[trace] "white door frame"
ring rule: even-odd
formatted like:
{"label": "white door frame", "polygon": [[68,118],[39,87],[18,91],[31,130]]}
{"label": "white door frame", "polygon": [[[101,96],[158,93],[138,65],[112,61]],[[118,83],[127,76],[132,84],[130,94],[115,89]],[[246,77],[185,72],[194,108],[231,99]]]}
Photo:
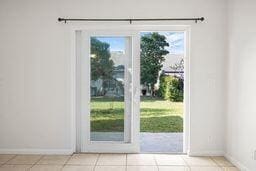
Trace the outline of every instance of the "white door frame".
{"label": "white door frame", "polygon": [[[71,140],[73,152],[82,152],[81,146],[81,142],[83,138],[81,136],[81,99],[80,95],[81,91],[81,85],[80,74],[82,69],[80,65],[81,61],[81,54],[77,53],[77,49],[79,45],[79,34],[81,37],[81,30],[98,30],[100,29],[105,30],[120,30],[120,31],[124,30],[145,31],[162,31],[185,32],[185,49],[184,60],[185,66],[184,71],[185,75],[184,84],[184,103],[183,134],[183,152],[188,153],[190,149],[190,130],[191,132],[190,126],[190,122],[191,118],[190,113],[190,56],[190,37],[191,33],[189,25],[158,25],[160,24],[152,25],[115,25],[117,24],[109,25],[101,25],[95,24],[97,25],[92,25],[76,26],[71,28],[71,46],[72,44],[71,53],[71,113],[71,132],[72,142]],[[118,150],[116,151],[112,150],[111,152],[118,152]]]}

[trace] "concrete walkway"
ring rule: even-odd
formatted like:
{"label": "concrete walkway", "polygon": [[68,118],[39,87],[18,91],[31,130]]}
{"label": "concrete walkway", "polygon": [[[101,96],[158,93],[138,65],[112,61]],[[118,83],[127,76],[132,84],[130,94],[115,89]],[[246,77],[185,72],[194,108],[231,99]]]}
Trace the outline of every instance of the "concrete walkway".
{"label": "concrete walkway", "polygon": [[[144,153],[152,152],[157,153],[182,153],[183,151],[183,133],[153,133],[143,132],[141,133],[140,134],[140,142],[141,152]],[[92,132],[91,136],[91,140],[94,141],[123,141],[123,133],[117,132]]]}
{"label": "concrete walkway", "polygon": [[140,137],[141,141],[140,146],[141,148],[141,152],[152,152],[171,153],[182,153],[183,151],[183,133],[140,133]]}

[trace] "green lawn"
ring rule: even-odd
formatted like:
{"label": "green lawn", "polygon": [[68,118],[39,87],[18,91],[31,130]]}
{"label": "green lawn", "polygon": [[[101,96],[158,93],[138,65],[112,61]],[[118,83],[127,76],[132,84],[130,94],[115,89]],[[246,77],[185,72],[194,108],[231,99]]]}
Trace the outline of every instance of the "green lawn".
{"label": "green lawn", "polygon": [[[141,120],[141,132],[183,132],[183,103],[179,102],[172,102],[159,99],[145,98],[141,98],[141,114],[140,112]],[[99,97],[91,99],[91,127],[92,131],[109,132],[107,131],[118,132],[123,131],[124,127],[124,103],[122,98],[118,99],[104,98]]]}

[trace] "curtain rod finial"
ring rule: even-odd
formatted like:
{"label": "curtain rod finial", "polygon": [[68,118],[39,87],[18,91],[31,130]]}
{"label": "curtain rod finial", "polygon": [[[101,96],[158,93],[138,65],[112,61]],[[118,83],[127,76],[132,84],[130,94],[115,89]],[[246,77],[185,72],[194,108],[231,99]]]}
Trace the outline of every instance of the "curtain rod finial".
{"label": "curtain rod finial", "polygon": [[64,18],[58,18],[58,20],[59,22],[64,21]]}
{"label": "curtain rod finial", "polygon": [[63,18],[58,18],[59,23],[60,22],[64,21],[64,23],[67,23],[67,19]]}

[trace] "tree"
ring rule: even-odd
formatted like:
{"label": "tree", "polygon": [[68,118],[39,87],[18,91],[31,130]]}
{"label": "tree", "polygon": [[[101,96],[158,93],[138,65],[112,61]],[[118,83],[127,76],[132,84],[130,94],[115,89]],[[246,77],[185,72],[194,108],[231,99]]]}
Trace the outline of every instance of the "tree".
{"label": "tree", "polygon": [[108,43],[102,42],[96,38],[91,38],[91,79],[94,80],[102,79],[103,83],[103,89],[105,89],[107,82],[107,81],[112,79],[113,77],[114,63],[112,59],[110,59],[111,56],[109,47],[111,46]]}
{"label": "tree", "polygon": [[159,72],[162,70],[164,59],[165,61],[164,55],[167,55],[169,52],[164,48],[169,46],[168,42],[166,41],[166,37],[156,32],[152,33],[150,33],[145,35],[141,37],[141,83],[148,86],[151,86],[152,94],[153,97],[155,93],[155,85],[157,82],[159,76]]}

